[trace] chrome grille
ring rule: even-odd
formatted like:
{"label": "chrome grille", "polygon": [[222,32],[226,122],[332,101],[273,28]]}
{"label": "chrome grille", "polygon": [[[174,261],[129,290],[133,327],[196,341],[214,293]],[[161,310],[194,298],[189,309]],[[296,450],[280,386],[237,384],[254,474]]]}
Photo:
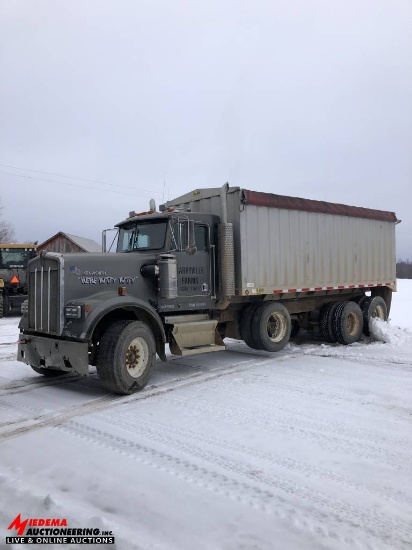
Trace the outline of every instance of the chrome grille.
{"label": "chrome grille", "polygon": [[29,327],[36,331],[57,334],[61,334],[61,308],[62,296],[61,298],[62,288],[61,278],[62,272],[62,257],[59,255],[48,253],[42,257],[38,257],[30,262],[29,269]]}

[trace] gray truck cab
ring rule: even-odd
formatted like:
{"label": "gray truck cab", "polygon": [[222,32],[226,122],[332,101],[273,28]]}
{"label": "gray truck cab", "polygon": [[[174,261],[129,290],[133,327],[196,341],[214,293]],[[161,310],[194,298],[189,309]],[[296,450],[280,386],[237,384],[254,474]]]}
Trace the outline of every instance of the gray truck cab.
{"label": "gray truck cab", "polygon": [[217,277],[215,246],[219,217],[211,214],[173,211],[133,214],[118,224],[117,253],[60,254],[43,253],[29,263],[29,297],[27,307],[20,324],[21,333],[18,352],[18,359],[32,366],[35,371],[46,376],[57,376],[66,372],[88,375],[90,365],[96,365],[98,374],[104,386],[115,392],[128,393],[141,389],[148,381],[156,354],[166,361],[165,344],[169,343],[172,353],[183,355],[200,351],[214,351],[225,347],[216,329],[217,321],[212,319],[210,313],[218,302],[219,284]]}

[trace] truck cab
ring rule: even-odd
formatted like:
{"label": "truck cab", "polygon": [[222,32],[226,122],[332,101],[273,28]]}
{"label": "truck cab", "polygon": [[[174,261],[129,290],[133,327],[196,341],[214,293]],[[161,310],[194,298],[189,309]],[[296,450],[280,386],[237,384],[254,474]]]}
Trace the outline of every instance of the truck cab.
{"label": "truck cab", "polygon": [[[29,266],[29,296],[27,311],[20,324],[21,332],[18,359],[31,365],[35,371],[48,376],[69,372],[86,375],[90,365],[96,365],[101,380],[107,388],[122,393],[129,393],[141,388],[147,381],[156,354],[166,361],[165,344],[169,344],[172,354],[185,355],[201,351],[217,351],[225,348],[216,327],[218,323],[210,314],[219,302],[220,287],[217,275],[216,242],[219,217],[215,215],[177,211],[171,208],[170,211],[133,214],[117,225],[118,233],[116,253],[59,254],[42,252]],[[116,363],[128,364],[121,376],[113,370],[112,352],[116,354]],[[119,351],[118,344],[125,337],[128,343],[126,350]]]}
{"label": "truck cab", "polygon": [[166,213],[162,214],[135,216],[118,225],[119,231],[117,246],[117,253],[131,254],[130,259],[137,254],[140,259],[147,254],[147,261],[141,269],[142,276],[152,278],[154,294],[153,298],[158,311],[178,312],[184,310],[209,310],[216,299],[216,263],[215,252],[216,228],[219,221],[218,216],[207,214],[193,214]]}

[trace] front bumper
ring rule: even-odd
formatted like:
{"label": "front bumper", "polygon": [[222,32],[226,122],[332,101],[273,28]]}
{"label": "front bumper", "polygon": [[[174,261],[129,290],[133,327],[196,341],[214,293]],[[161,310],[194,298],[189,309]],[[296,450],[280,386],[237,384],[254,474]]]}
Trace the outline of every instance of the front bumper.
{"label": "front bumper", "polygon": [[17,360],[32,366],[44,368],[51,368],[60,370],[66,372],[72,372],[81,375],[87,375],[89,371],[89,364],[88,343],[68,341],[31,335],[21,334],[18,345]]}

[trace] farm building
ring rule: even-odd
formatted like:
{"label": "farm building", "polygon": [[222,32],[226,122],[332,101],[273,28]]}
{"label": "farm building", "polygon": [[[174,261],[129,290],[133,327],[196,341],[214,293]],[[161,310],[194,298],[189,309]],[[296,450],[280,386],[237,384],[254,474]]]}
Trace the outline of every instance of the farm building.
{"label": "farm building", "polygon": [[80,237],[62,232],[56,234],[37,246],[37,251],[38,253],[42,251],[62,253],[85,252],[101,252],[102,248],[97,242],[91,239]]}

